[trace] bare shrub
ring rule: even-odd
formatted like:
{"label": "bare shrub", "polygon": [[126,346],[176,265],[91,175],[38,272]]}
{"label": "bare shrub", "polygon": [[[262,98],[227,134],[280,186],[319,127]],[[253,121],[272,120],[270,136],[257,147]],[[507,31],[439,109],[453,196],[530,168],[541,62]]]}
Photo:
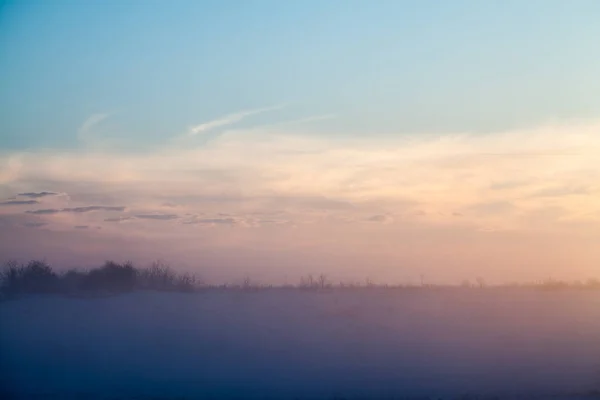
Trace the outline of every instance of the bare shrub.
{"label": "bare shrub", "polygon": [[191,292],[195,290],[197,286],[197,280],[196,276],[188,273],[184,273],[177,276],[177,280],[176,285],[177,290],[185,292]]}
{"label": "bare shrub", "polygon": [[324,274],[320,274],[318,278],[317,283],[318,288],[323,289],[330,288],[331,286],[331,285],[328,280],[326,275]]}
{"label": "bare shrub", "polygon": [[59,287],[59,280],[57,275],[45,261],[37,260],[33,260],[25,265],[20,265],[15,261],[10,261],[6,263],[3,270],[0,274],[0,278],[2,290],[6,295],[13,295],[23,293],[50,293],[58,291]]}
{"label": "bare shrub", "polygon": [[312,290],[325,289],[333,287],[332,283],[330,282],[325,274],[321,274],[315,278],[312,274],[305,277],[301,277],[300,282],[298,288],[306,290]]}
{"label": "bare shrub", "polygon": [[177,282],[178,280],[177,274],[173,271],[169,265],[159,260],[152,263],[150,267],[138,271],[138,286],[143,289],[160,290],[173,290],[179,282]]}
{"label": "bare shrub", "polygon": [[19,292],[23,274],[24,268],[23,266],[18,264],[18,262],[13,260],[6,262],[3,268],[0,272],[0,287],[4,296],[7,296],[15,294]]}
{"label": "bare shrub", "polygon": [[60,286],[62,291],[66,293],[70,293],[79,292],[82,288],[83,283],[85,280],[87,275],[85,272],[79,271],[75,269],[70,269],[59,276],[61,282]]}
{"label": "bare shrub", "polygon": [[132,263],[128,262],[121,264],[111,261],[107,261],[102,267],[89,271],[83,280],[81,287],[86,290],[112,292],[110,293],[132,291],[136,285],[136,280],[137,272]]}

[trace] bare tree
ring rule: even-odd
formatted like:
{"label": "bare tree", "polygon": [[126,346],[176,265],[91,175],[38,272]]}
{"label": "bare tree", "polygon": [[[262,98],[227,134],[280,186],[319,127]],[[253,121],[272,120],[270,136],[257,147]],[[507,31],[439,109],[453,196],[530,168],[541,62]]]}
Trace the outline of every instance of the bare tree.
{"label": "bare tree", "polygon": [[327,277],[325,274],[320,274],[318,278],[318,286],[320,289],[324,289],[328,286]]}

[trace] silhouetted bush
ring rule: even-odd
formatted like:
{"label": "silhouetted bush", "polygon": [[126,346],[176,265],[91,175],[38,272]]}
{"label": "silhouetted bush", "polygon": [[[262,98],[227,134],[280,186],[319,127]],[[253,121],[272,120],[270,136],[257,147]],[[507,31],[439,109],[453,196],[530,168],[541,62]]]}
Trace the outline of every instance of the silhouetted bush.
{"label": "silhouetted bush", "polygon": [[85,290],[109,292],[116,293],[132,291],[136,286],[136,278],[137,272],[131,263],[119,264],[112,261],[108,261],[101,267],[90,271],[83,279],[81,283],[81,288]]}
{"label": "silhouetted bush", "polygon": [[16,261],[8,261],[4,266],[3,270],[0,273],[1,287],[3,295],[8,295],[13,294],[19,291],[21,283],[24,267],[19,265]]}
{"label": "silhouetted bush", "polygon": [[149,267],[138,271],[138,287],[143,289],[160,290],[172,290],[176,287],[178,275],[167,265],[160,261],[156,261]]}
{"label": "silhouetted bush", "polygon": [[194,275],[187,273],[178,276],[176,282],[176,290],[186,292],[191,292],[195,290],[199,283]]}
{"label": "silhouetted bush", "polygon": [[129,292],[137,289],[186,292],[193,292],[199,287],[200,283],[195,275],[188,273],[178,274],[167,265],[161,262],[154,262],[150,267],[142,269],[135,268],[132,263],[128,262],[121,264],[108,260],[103,266],[87,271],[72,269],[57,275],[45,261],[32,261],[27,264],[20,264],[15,261],[8,261],[0,272],[0,298],[9,298],[19,294],[34,293],[60,293],[72,295],[85,295],[85,293],[102,293],[107,294]]}
{"label": "silhouetted bush", "polygon": [[318,288],[318,284],[317,282],[312,275],[313,274],[310,274],[306,277],[301,277],[299,286],[297,286],[301,289],[309,290],[312,289],[316,289]]}
{"label": "silhouetted bush", "polygon": [[24,281],[24,291],[32,293],[46,293],[58,291],[58,284],[59,280],[57,275],[47,263],[43,261],[30,261],[24,269],[23,279]]}
{"label": "silhouetted bush", "polygon": [[6,263],[5,267],[0,276],[2,292],[7,295],[14,295],[24,293],[50,293],[59,291],[59,279],[57,275],[46,262],[34,260],[25,265],[12,261]]}
{"label": "silhouetted bush", "polygon": [[[315,278],[311,273],[306,277],[301,277],[299,288],[307,290],[328,289],[334,287],[329,281],[325,274],[321,274]],[[348,284],[340,283],[340,287],[347,287]]]}
{"label": "silhouetted bush", "polygon": [[61,291],[68,293],[76,293],[82,290],[83,283],[87,277],[87,273],[72,269],[64,273],[60,276],[61,286]]}

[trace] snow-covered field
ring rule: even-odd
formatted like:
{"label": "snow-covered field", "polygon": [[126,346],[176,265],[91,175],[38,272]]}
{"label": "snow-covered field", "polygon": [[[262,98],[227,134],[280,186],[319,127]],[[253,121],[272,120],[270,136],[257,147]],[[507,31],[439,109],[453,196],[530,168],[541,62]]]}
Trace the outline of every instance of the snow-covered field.
{"label": "snow-covered field", "polygon": [[521,289],[334,290],[326,292],[274,289],[254,293],[230,290],[187,293],[140,292],[104,298],[90,299],[36,296],[0,303],[0,365],[4,394],[26,398],[260,398],[366,398],[430,396],[434,398],[453,398],[466,393],[511,398],[589,398],[566,393],[587,393],[600,387],[600,291],[570,290],[549,292]]}

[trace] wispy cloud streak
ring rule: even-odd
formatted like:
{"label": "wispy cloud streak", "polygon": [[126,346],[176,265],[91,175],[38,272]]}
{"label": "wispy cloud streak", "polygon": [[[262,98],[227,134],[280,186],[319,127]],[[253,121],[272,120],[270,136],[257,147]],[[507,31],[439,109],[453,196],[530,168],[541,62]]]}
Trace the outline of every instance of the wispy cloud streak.
{"label": "wispy cloud streak", "polygon": [[178,218],[178,216],[174,214],[137,214],[139,215],[135,215],[135,218],[141,219],[152,220],[173,220]]}
{"label": "wispy cloud streak", "polygon": [[19,193],[18,196],[33,198],[40,198],[50,196],[55,196],[59,194],[55,192],[48,192],[44,191],[42,192],[33,192]]}
{"label": "wispy cloud streak", "polygon": [[10,201],[6,201],[0,202],[0,206],[8,206],[15,205],[13,206],[20,205],[29,205],[38,204],[38,201],[34,200],[8,200]]}
{"label": "wispy cloud streak", "polygon": [[92,129],[98,125],[109,117],[109,113],[96,113],[88,117],[78,129],[78,139],[82,142],[86,143],[86,144],[90,142],[92,138]]}
{"label": "wispy cloud streak", "polygon": [[48,209],[30,210],[25,213],[46,215],[62,213],[85,213],[97,211],[110,211],[121,212],[125,211],[125,207],[119,206],[87,206],[83,207],[77,207],[57,209]]}
{"label": "wispy cloud streak", "polygon": [[283,108],[283,105],[273,106],[250,110],[242,111],[230,114],[220,118],[190,127],[185,137],[193,137],[206,132],[222,127],[231,125],[241,121],[246,118],[255,115],[271,111],[274,111]]}

